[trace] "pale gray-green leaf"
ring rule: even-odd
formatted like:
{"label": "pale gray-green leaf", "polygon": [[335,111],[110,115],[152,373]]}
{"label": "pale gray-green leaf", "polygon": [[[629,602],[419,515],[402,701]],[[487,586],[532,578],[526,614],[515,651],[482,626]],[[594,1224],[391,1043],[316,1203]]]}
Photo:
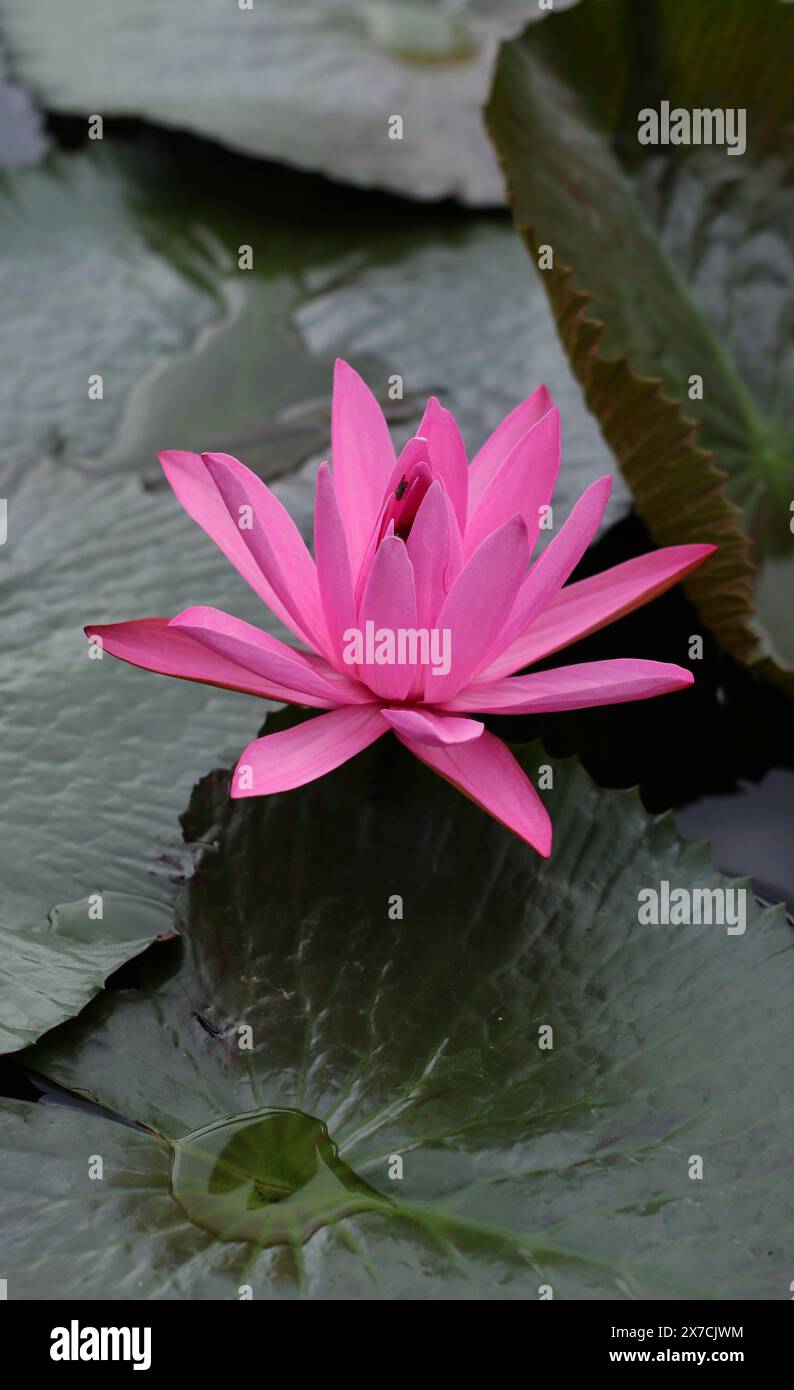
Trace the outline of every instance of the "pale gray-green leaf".
{"label": "pale gray-green leaf", "polygon": [[[356,184],[375,186],[422,199],[453,197],[477,206],[504,202],[499,170],[484,133],[481,116],[499,39],[515,31],[528,18],[521,0],[472,0],[428,6],[397,0],[257,0],[244,10],[233,0],[123,0],[70,0],[67,20],[61,0],[0,0],[0,21],[15,67],[48,108],[72,114],[132,115],[197,132],[248,154],[279,160]],[[402,139],[389,139],[389,120],[396,115],[403,120]]]}

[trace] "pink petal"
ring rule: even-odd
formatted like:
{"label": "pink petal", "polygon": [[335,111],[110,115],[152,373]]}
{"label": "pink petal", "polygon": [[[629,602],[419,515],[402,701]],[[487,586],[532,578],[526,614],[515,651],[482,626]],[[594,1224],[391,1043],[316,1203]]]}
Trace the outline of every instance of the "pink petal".
{"label": "pink petal", "polygon": [[471,514],[465,533],[465,552],[468,556],[484,539],[510,516],[517,513],[525,519],[531,554],[539,529],[539,509],[550,503],[559,470],[561,445],[559,412],[553,407],[517,442],[502,463]]}
{"label": "pink petal", "polygon": [[146,618],[137,620],[106,625],[93,625],[85,629],[87,636],[101,638],[105,650],[124,661],[150,671],[284,702],[322,707],[339,703],[336,698],[322,699],[301,689],[285,686],[265,678],[212,650],[188,633],[171,626],[168,618]]}
{"label": "pink petal", "polygon": [[[416,603],[413,570],[404,542],[393,535],[389,535],[381,542],[373,561],[359,608],[358,626],[366,636],[367,623],[372,623],[376,641],[379,630],[389,630],[396,637],[398,629],[408,630],[416,628]],[[410,664],[388,664],[380,665],[374,662],[361,662],[359,669],[361,678],[377,694],[387,701],[405,699],[412,682],[415,668]]]}
{"label": "pink petal", "polygon": [[598,529],[612,488],[612,476],[606,476],[592,483],[578,500],[560,530],[541,554],[524,579],[513,609],[508,619],[482,664],[489,667],[497,653],[507,649],[515,640],[528,631],[537,617],[548,605],[572,573]]}
{"label": "pink petal", "polygon": [[400,734],[396,735],[414,755],[455,786],[482,808],[525,841],[543,857],[548,857],[551,851],[552,827],[548,813],[536,790],[503,742],[486,730],[474,741],[442,747],[436,747],[408,739]]}
{"label": "pink petal", "polygon": [[386,504],[390,504],[400,481],[405,477],[416,467],[424,463],[429,465],[429,454],[428,441],[420,435],[415,435],[407,440],[396,460],[394,467],[388,479],[385,497]]}
{"label": "pink petal", "polygon": [[467,742],[479,737],[485,729],[481,721],[442,716],[425,709],[406,708],[394,709],[384,708],[381,713],[394,730],[413,742],[438,746]]}
{"label": "pink petal", "polygon": [[451,658],[450,669],[447,674],[437,674],[439,667],[429,667],[425,677],[425,701],[434,705],[450,699],[468,683],[483,658],[491,649],[513,605],[525,572],[528,558],[527,528],[521,517],[515,516],[488,537],[466,563],[439,612],[435,626],[443,632],[450,629]]}
{"label": "pink petal", "polygon": [[314,528],[316,565],[321,598],[326,625],[336,663],[341,666],[344,648],[344,632],[356,626],[356,611],[354,603],[350,564],[345,534],[336,498],[333,478],[327,464],[322,462],[317,474]]}
{"label": "pink petal", "polygon": [[616,620],[664,592],[703,562],[717,547],[708,544],[668,547],[633,559],[562,589],[547,608],[539,615],[528,632],[516,639],[482,671],[478,679],[492,680],[519,670]]}
{"label": "pink petal", "polygon": [[408,555],[413,565],[417,608],[417,626],[428,628],[434,625],[436,617],[462,566],[462,546],[458,526],[442,484],[438,480],[432,484],[421,503],[406,543]]}
{"label": "pink petal", "polygon": [[512,410],[473,458],[469,472],[469,515],[472,515],[482,495],[503,462],[516,444],[547,412],[555,404],[545,386],[540,386],[523,402]]}
{"label": "pink petal", "polygon": [[691,672],[677,665],[641,659],[610,659],[581,663],[546,671],[488,682],[474,683],[443,707],[455,711],[517,714],[569,710],[642,700],[681,689],[694,684],[694,677]]}
{"label": "pink petal", "polygon": [[465,444],[451,412],[441,406],[436,397],[430,397],[418,432],[427,442],[428,452],[434,475],[442,480],[462,533],[466,525],[468,498],[468,470]]}
{"label": "pink petal", "polygon": [[343,704],[364,703],[372,698],[360,683],[349,678],[343,683],[329,664],[316,655],[312,663],[301,653],[256,627],[212,607],[199,606],[188,608],[171,620],[170,626],[184,632],[212,651],[267,681],[302,692],[306,703],[328,708]]}
{"label": "pink petal", "polygon": [[359,375],[341,358],[335,365],[332,417],[332,465],[337,498],[347,537],[352,575],[355,581],[376,522],[395,461],[395,455],[388,429],[379,404]]}
{"label": "pink petal", "polygon": [[302,617],[296,622],[294,605],[284,603],[262,571],[246,541],[249,534],[238,527],[239,513],[231,514],[205,461],[200,455],[181,451],[165,451],[158,456],[169,483],[185,511],[214,541],[246,581],[282,622],[302,640],[312,644],[310,631],[317,631],[318,639],[322,637],[322,619],[314,564],[294,524],[286,511],[262,481],[235,460],[229,460],[245,479],[251,507],[258,511],[268,526],[272,544],[279,558],[279,571],[286,569],[291,577],[291,588],[298,598]]}
{"label": "pink petal", "polygon": [[289,790],[315,780],[343,764],[387,732],[388,726],[376,705],[333,710],[286,730],[258,738],[248,745],[237,764],[232,782],[231,798],[240,798],[263,795]]}
{"label": "pink petal", "polygon": [[231,456],[212,452],[202,457],[235,526],[256,563],[287,615],[287,625],[309,645],[328,652],[328,640],[320,599],[316,569],[311,556],[292,518],[275,496],[253,473]]}

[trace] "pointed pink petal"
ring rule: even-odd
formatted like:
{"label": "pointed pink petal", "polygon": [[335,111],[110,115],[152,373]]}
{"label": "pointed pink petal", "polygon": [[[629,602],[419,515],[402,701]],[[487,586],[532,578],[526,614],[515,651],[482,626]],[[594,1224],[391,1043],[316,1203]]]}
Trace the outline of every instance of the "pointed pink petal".
{"label": "pointed pink petal", "polygon": [[[378,514],[378,521],[369,540],[366,554],[372,555],[380,540],[388,529],[390,521],[394,520],[401,509],[399,500],[396,494],[400,483],[405,482],[414,469],[424,467],[431,477],[428,444],[425,439],[417,435],[410,438],[403,447],[389,477]],[[362,577],[359,573],[359,584]]]}
{"label": "pointed pink petal", "polygon": [[332,418],[332,465],[337,498],[346,533],[354,584],[379,513],[395,460],[394,450],[383,414],[377,400],[358,374],[341,358],[335,364]]}
{"label": "pointed pink petal", "polygon": [[229,460],[246,480],[252,509],[261,511],[275,534],[274,546],[280,554],[281,568],[286,567],[292,578],[292,589],[298,596],[305,619],[296,622],[292,614],[292,605],[285,605],[264,574],[246,542],[248,532],[241,530],[239,512],[231,514],[205,461],[200,455],[183,451],[165,451],[158,456],[168,481],[179,501],[188,514],[214,541],[246,581],[282,622],[302,640],[312,643],[310,631],[322,626],[319,596],[313,562],[288,514],[264,483],[237,461]]}
{"label": "pointed pink petal", "polygon": [[489,668],[495,656],[528,631],[539,614],[546,608],[565,583],[587,549],[600,524],[612,487],[612,478],[608,475],[592,483],[577,501],[560,530],[541,554],[524,579],[513,609],[482,665]]}
{"label": "pointed pink petal", "polygon": [[434,475],[442,480],[462,533],[466,525],[468,489],[468,470],[465,444],[451,412],[441,406],[436,397],[430,397],[418,432],[427,442],[428,452]]}
{"label": "pointed pink petal", "polygon": [[474,741],[442,747],[436,747],[409,739],[398,733],[397,737],[419,759],[455,786],[482,808],[525,841],[543,857],[548,857],[551,851],[552,827],[548,813],[537,792],[513,756],[502,741],[486,730]]}
{"label": "pointed pink petal", "polygon": [[384,708],[381,713],[392,728],[413,742],[438,746],[468,742],[480,736],[485,729],[481,721],[442,716],[425,709],[407,708],[394,709]]}
{"label": "pointed pink petal", "polygon": [[[375,555],[359,609],[358,625],[365,637],[368,623],[372,623],[376,645],[379,630],[389,630],[396,639],[398,629],[408,630],[416,628],[416,605],[413,570],[404,542],[391,534],[382,541]],[[410,664],[383,664],[362,662],[359,667],[360,677],[373,691],[384,699],[397,701],[405,698],[412,683],[415,668]]]}
{"label": "pointed pink petal", "polygon": [[232,456],[220,453],[208,453],[202,457],[234,525],[265,579],[285,612],[287,625],[309,645],[327,651],[328,641],[321,605],[315,565],[299,531],[286,509],[260,479]]}
{"label": "pointed pink petal", "polygon": [[503,462],[516,444],[546,413],[554,403],[546,387],[541,385],[523,402],[512,410],[481,448],[472,461],[469,472],[469,515],[472,515],[482,495]]}
{"label": "pointed pink petal", "polygon": [[702,563],[717,548],[709,544],[669,547],[634,558],[599,574],[577,582],[561,590],[524,635],[517,638],[481,672],[478,680],[493,680],[519,670],[616,620],[664,592]]}
{"label": "pointed pink petal", "polygon": [[522,515],[526,524],[531,554],[539,529],[539,508],[550,504],[560,465],[561,438],[559,412],[553,407],[516,443],[501,465],[470,516],[464,539],[466,556],[470,554],[487,536],[513,514]]}
{"label": "pointed pink petal", "polygon": [[396,460],[394,467],[387,481],[386,498],[391,500],[401,479],[407,476],[414,468],[423,464],[429,466],[429,447],[427,439],[418,434],[407,440]]}
{"label": "pointed pink petal", "polygon": [[471,685],[443,707],[452,711],[520,714],[579,709],[642,700],[688,687],[695,682],[691,672],[677,665],[641,659],[608,659],[571,665],[552,670]]}
{"label": "pointed pink petal", "polygon": [[425,700],[434,705],[450,699],[469,682],[485,654],[490,651],[513,605],[526,569],[528,554],[526,526],[521,517],[515,516],[488,537],[466,563],[440,610],[435,625],[443,635],[445,628],[450,630],[451,663],[449,673],[440,674],[440,666],[430,666],[425,677]]}
{"label": "pointed pink petal", "polygon": [[339,703],[336,699],[321,699],[304,691],[268,680],[209,648],[189,634],[171,626],[168,618],[146,618],[137,620],[106,625],[92,625],[85,629],[87,636],[101,638],[104,649],[123,661],[153,672],[289,703],[302,704],[324,708]]}
{"label": "pointed pink petal", "polygon": [[414,569],[418,627],[431,628],[443,603],[462,566],[462,549],[458,527],[451,509],[451,505],[440,482],[436,481],[431,485],[420,506],[406,543],[408,554]]}
{"label": "pointed pink petal", "polygon": [[[360,683],[350,678],[344,683],[337,679],[332,683],[318,667],[323,660],[317,656],[311,665],[303,655],[271,635],[250,624],[212,607],[196,606],[185,610],[171,620],[170,626],[187,634],[212,651],[267,681],[302,692],[306,698],[305,702],[327,708],[343,704],[366,702],[372,698]],[[328,663],[322,662],[328,671],[336,675]]]}
{"label": "pointed pink petal", "polygon": [[335,709],[284,731],[260,737],[249,744],[238,762],[232,781],[231,798],[242,798],[269,794],[289,790],[313,781],[340,766],[386,733],[389,728],[376,705]]}
{"label": "pointed pink petal", "polygon": [[327,464],[323,461],[317,473],[314,528],[317,574],[325,621],[335,661],[340,667],[343,661],[344,633],[357,625],[349,558],[345,534],[336,498],[333,478]]}

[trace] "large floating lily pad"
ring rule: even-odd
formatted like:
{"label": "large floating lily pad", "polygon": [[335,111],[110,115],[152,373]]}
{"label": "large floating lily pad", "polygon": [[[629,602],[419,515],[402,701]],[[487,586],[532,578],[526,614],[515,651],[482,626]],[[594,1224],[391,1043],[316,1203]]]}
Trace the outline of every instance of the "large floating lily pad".
{"label": "large floating lily pad", "polygon": [[[635,794],[599,791],[574,762],[554,766],[554,787],[544,792],[555,823],[555,853],[545,862],[386,739],[317,785],[261,802],[226,802],[227,776],[208,778],[198,790],[185,821],[186,833],[212,845],[183,899],[183,937],[141,963],[138,987],[104,995],[28,1055],[34,1068],[157,1133],[156,1137],[46,1107],[17,1105],[5,1111],[2,1166],[15,1197],[6,1269],[11,1297],[237,1298],[247,1285],[255,1298],[537,1298],[550,1285],[556,1298],[789,1298],[792,1211],[790,1105],[779,1061],[786,1051],[794,949],[782,911],[746,904],[746,931],[724,925],[648,925],[637,919],[643,889],[727,889],[703,846],[678,841],[669,818],[648,819]],[[86,1179],[91,1154],[104,1155],[103,1183]],[[538,758],[526,750],[521,761],[535,777]]]}
{"label": "large floating lily pad", "polygon": [[[432,6],[409,0],[255,0],[245,9],[231,0],[121,0],[70,0],[67,20],[59,0],[1,0],[0,21],[15,66],[49,109],[80,115],[132,115],[197,132],[249,154],[267,157],[358,184],[383,188],[421,199],[453,197],[474,205],[500,204],[504,198],[499,172],[482,125],[481,108],[488,89],[498,40],[526,23],[527,5],[520,0],[436,0]],[[390,138],[390,122],[396,115],[403,123],[400,140]]]}

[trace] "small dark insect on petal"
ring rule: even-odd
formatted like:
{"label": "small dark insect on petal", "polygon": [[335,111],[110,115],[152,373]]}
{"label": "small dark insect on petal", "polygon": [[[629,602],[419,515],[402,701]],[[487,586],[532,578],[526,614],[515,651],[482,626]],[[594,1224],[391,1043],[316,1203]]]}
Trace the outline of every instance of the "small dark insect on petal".
{"label": "small dark insect on petal", "polygon": [[195,1009],[192,1015],[206,1033],[215,1038],[221,1037],[221,1032],[210,1023]]}
{"label": "small dark insect on petal", "polygon": [[407,483],[407,479],[403,476],[400,481],[395,492],[395,497],[397,501],[401,500],[404,495],[408,485]]}

